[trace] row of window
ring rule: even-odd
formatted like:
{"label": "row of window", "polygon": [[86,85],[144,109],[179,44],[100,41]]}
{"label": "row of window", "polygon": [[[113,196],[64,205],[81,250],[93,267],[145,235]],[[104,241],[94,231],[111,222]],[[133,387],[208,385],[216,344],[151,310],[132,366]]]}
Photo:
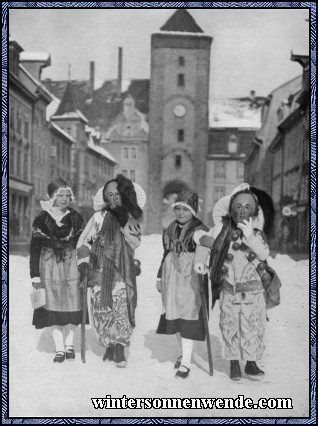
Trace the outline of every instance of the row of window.
{"label": "row of window", "polygon": [[28,180],[28,168],[29,162],[28,155],[29,155],[28,151],[24,151],[14,146],[10,146],[10,156],[9,171],[10,175],[26,180]]}
{"label": "row of window", "polygon": [[65,144],[54,138],[52,140],[51,156],[57,158],[58,162],[62,163],[63,165],[70,166],[71,164],[71,152],[70,147]]}
{"label": "row of window", "polygon": [[138,158],[138,151],[136,147],[123,147],[122,149],[121,156],[123,160],[137,160]]}
{"label": "row of window", "polygon": [[35,163],[41,165],[45,165],[46,154],[46,150],[43,146],[36,144],[34,147],[33,155],[33,159]]}
{"label": "row of window", "polygon": [[101,158],[97,158],[95,157],[91,158],[89,155],[85,155],[84,162],[84,174],[86,179],[89,180],[91,176],[94,181],[97,177],[101,176],[110,175],[112,172],[112,166],[105,160]]}
{"label": "row of window", "polygon": [[22,112],[21,108],[17,108],[16,110],[14,106],[13,105],[10,109],[9,125],[11,130],[16,130],[17,133],[23,135],[24,138],[29,139],[30,137],[30,119],[29,114],[22,114]]}
{"label": "row of window", "polygon": [[[219,178],[226,179],[226,161],[215,161],[214,174],[214,178]],[[244,163],[239,161],[236,162],[237,172],[237,178],[244,178]]]}
{"label": "row of window", "polygon": [[46,198],[47,186],[46,180],[45,178],[36,176],[34,179],[34,195],[38,198],[44,199]]}

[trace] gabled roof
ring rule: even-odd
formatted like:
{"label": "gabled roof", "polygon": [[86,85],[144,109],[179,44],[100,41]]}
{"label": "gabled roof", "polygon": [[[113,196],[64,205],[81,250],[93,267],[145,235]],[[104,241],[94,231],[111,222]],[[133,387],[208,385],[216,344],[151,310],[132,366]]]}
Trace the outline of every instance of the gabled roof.
{"label": "gabled roof", "polygon": [[191,33],[203,33],[203,31],[198,25],[194,19],[186,9],[181,8],[176,11],[160,29],[162,31],[184,32]]}
{"label": "gabled roof", "polygon": [[[120,98],[117,97],[117,80],[105,80],[102,86],[94,90],[93,95],[93,99],[90,99],[89,81],[71,81],[71,97],[77,109],[81,111],[88,120],[90,126],[98,127],[102,130],[108,130],[116,116],[122,111],[122,103],[129,93],[134,98],[136,107],[142,113],[147,114],[149,107],[149,79],[136,80],[138,79],[132,79],[122,82],[126,84]],[[55,95],[57,99],[62,99],[67,86],[70,82],[65,81],[57,81],[46,79],[43,82],[48,90]],[[54,115],[58,115],[58,111],[54,111]]]}

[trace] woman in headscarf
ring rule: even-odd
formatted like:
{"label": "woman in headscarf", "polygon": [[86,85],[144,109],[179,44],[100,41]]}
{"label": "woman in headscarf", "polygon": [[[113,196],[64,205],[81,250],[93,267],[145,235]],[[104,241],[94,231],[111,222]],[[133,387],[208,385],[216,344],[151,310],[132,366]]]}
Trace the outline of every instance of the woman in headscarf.
{"label": "woman in headscarf", "polygon": [[66,359],[72,361],[75,357],[73,342],[75,327],[81,323],[82,314],[80,290],[78,284],[79,277],[76,256],[76,246],[78,239],[84,228],[85,224],[83,219],[79,213],[69,206],[75,199],[71,188],[63,179],[57,178],[48,185],[47,192],[50,200],[41,202],[42,211],[35,219],[33,223],[30,250],[30,272],[33,288],[45,288],[46,298],[46,304],[34,310],[33,319],[33,325],[38,329],[52,326],[52,334],[56,350],[54,361],[60,363]]}
{"label": "woman in headscarf", "polygon": [[[240,359],[245,361],[245,373],[252,376],[260,376],[265,373],[258,367],[257,362],[264,353],[264,338],[266,319],[266,291],[272,278],[269,274],[269,269],[266,260],[269,255],[269,247],[264,238],[263,230],[270,234],[274,211],[270,197],[265,193],[255,188],[250,188],[248,184],[243,184],[234,190],[232,194],[221,199],[214,208],[214,216],[215,225],[208,233],[198,232],[194,237],[200,245],[196,251],[195,270],[199,273],[205,273],[206,265],[209,265],[212,293],[212,308],[218,298],[220,302],[220,327],[223,339],[223,356],[230,361],[230,379],[237,380],[241,378]],[[268,220],[264,222],[264,215],[264,211]],[[260,199],[264,201],[260,207]]]}
{"label": "woman in headscarf", "polygon": [[[102,191],[102,200],[95,200],[97,211],[90,220],[79,240],[77,254],[78,254],[79,268],[82,277],[87,276],[87,284],[91,289],[91,296],[89,301],[91,322],[97,335],[99,344],[106,348],[103,360],[114,361],[117,367],[125,367],[127,362],[124,351],[125,347],[130,346],[130,340],[135,324],[135,310],[137,302],[136,273],[136,266],[134,260],[134,251],[140,244],[142,209],[145,203],[145,194],[141,187],[122,175],[117,175],[115,179],[108,181]],[[99,191],[96,198],[100,195]]]}

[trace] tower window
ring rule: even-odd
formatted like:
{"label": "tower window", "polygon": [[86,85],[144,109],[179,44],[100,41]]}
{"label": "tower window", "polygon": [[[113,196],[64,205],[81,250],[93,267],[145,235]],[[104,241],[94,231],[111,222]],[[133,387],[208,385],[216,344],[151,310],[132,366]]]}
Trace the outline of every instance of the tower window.
{"label": "tower window", "polygon": [[185,85],[185,78],[184,74],[178,74],[178,86],[180,87],[184,87]]}
{"label": "tower window", "polygon": [[177,168],[181,168],[182,164],[182,160],[181,155],[176,155],[175,160],[175,167]]}
{"label": "tower window", "polygon": [[185,64],[185,60],[184,56],[179,56],[178,60],[179,64],[179,66],[184,66]]}
{"label": "tower window", "polygon": [[178,142],[184,142],[184,129],[178,129]]}

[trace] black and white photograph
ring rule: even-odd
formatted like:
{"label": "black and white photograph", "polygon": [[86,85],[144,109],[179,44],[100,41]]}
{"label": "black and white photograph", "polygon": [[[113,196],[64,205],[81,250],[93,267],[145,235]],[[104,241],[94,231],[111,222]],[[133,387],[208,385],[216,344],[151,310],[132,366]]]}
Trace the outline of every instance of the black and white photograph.
{"label": "black and white photograph", "polygon": [[260,7],[187,7],[183,6],[137,7],[68,7],[30,7],[31,3],[8,3],[7,13],[8,293],[8,418],[96,419],[106,423],[118,418],[169,419],[263,418],[267,419],[310,418],[312,404],[310,392],[310,175],[311,165],[310,142],[310,7]]}

